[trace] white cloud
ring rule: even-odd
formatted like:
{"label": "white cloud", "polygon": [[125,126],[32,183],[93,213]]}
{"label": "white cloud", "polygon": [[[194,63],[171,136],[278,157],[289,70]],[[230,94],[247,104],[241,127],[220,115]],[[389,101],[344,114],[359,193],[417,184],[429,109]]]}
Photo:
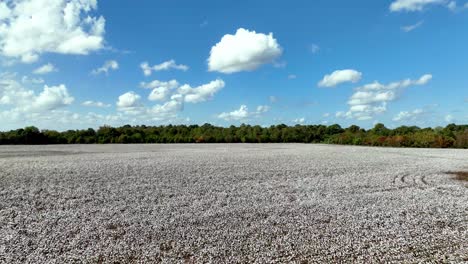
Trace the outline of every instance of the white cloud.
{"label": "white cloud", "polygon": [[0,2],[0,20],[6,19],[6,18],[10,17],[11,13],[11,11],[7,5],[6,2]]}
{"label": "white cloud", "polygon": [[14,79],[14,75],[0,74],[0,104],[10,108],[7,111],[13,115],[18,116],[23,116],[27,114],[38,114],[70,105],[75,100],[68,92],[66,86],[62,84],[57,86],[49,86],[45,85],[42,91],[38,95],[32,90],[27,89]]}
{"label": "white cloud", "polygon": [[23,76],[21,80],[22,83],[25,84],[43,84],[45,82],[44,79],[40,78],[31,78],[27,76]]}
{"label": "white cloud", "polygon": [[119,69],[119,65],[117,61],[113,60],[109,60],[104,63],[103,66],[100,67],[92,71],[92,74],[97,75],[101,74],[102,73],[108,74],[109,70],[115,70]]}
{"label": "white cloud", "polygon": [[447,123],[451,123],[455,121],[455,118],[450,114],[449,114],[445,116],[445,120]]}
{"label": "white cloud", "polygon": [[57,72],[58,70],[53,64],[49,63],[38,68],[33,71],[34,74],[42,75],[47,74],[53,72]]}
{"label": "white cloud", "polygon": [[31,63],[37,61],[42,53],[77,54],[82,55],[86,55],[93,51],[102,49],[104,44],[105,22],[104,16],[94,17],[88,14],[97,9],[97,0],[22,0],[20,1],[7,1],[2,3],[0,7],[0,54],[6,57],[17,58],[26,63]]}
{"label": "white cloud", "polygon": [[415,11],[422,11],[425,7],[429,5],[446,4],[447,0],[395,0],[397,1],[392,2],[390,6],[390,11],[395,12],[406,11],[410,12]]}
{"label": "white cloud", "polygon": [[297,76],[293,74],[289,74],[291,75],[288,75],[288,79],[296,79],[297,77]]}
{"label": "white cloud", "polygon": [[145,76],[149,76],[151,75],[153,71],[166,71],[172,69],[186,71],[190,68],[188,66],[181,64],[180,65],[176,64],[175,60],[169,60],[157,65],[151,66],[150,66],[148,62],[145,62],[141,63],[140,68],[142,69]]}
{"label": "white cloud", "polygon": [[132,108],[140,107],[142,106],[140,100],[141,100],[141,96],[132,91],[131,91],[124,94],[120,95],[116,104],[119,109],[126,110]]}
{"label": "white cloud", "polygon": [[176,113],[183,110],[183,101],[181,96],[179,95],[172,95],[171,100],[161,105],[156,105],[150,109],[148,113],[153,116],[157,116],[157,117],[166,119],[169,117],[174,117],[178,114]]}
{"label": "white cloud", "polygon": [[355,89],[355,91],[348,100],[349,110],[346,112],[341,111],[336,113],[336,117],[343,118],[353,118],[359,120],[370,120],[376,115],[386,112],[388,103],[397,99],[402,89],[412,86],[419,86],[427,84],[432,79],[432,75],[426,74],[415,80],[408,79],[390,83],[386,85],[376,82],[364,85]]}
{"label": "white cloud", "polygon": [[345,69],[347,70],[338,70],[328,75],[325,75],[324,77],[318,84],[319,87],[334,87],[340,84],[348,82],[355,83],[359,82],[360,81],[362,77],[362,73],[355,70],[349,69]]}
{"label": "white cloud", "polygon": [[410,86],[418,86],[427,84],[434,77],[430,74],[425,74],[418,79],[416,80],[407,79],[400,81],[389,83],[391,84],[384,85],[376,81],[372,83],[357,88],[357,90],[364,91],[394,90],[402,88],[406,88]]}
{"label": "white cloud", "polygon": [[171,93],[175,88],[179,87],[179,83],[175,80],[173,80],[166,82],[155,80],[153,81],[148,83],[144,82],[141,82],[140,85],[143,88],[148,89],[152,89],[152,91],[148,97],[149,100],[154,101],[162,101],[167,99]]}
{"label": "white cloud", "polygon": [[146,82],[141,82],[140,85],[143,88],[148,89],[152,89],[156,88],[163,87],[170,89],[173,89],[179,87],[179,84],[177,80],[171,80],[167,82],[156,80],[153,81],[148,83]]}
{"label": "white cloud", "polygon": [[218,79],[209,83],[193,88],[186,84],[182,86],[178,89],[179,94],[184,95],[184,101],[190,103],[197,103],[206,101],[212,99],[217,92],[224,88],[225,84],[223,80]]}
{"label": "white cloud", "polygon": [[457,9],[457,3],[454,1],[452,1],[448,3],[447,8],[452,11],[456,11]]}
{"label": "white cloud", "polygon": [[424,21],[420,21],[415,24],[411,25],[409,25],[401,27],[402,31],[406,32],[410,32],[418,28],[423,25]]}
{"label": "white cloud", "polygon": [[282,54],[282,49],[271,32],[269,35],[258,33],[241,28],[239,28],[235,34],[236,35],[227,34],[222,37],[221,41],[211,48],[210,55],[208,59],[208,65],[209,71],[215,71],[228,74],[243,71],[252,71],[264,64],[271,63]]}
{"label": "white cloud", "polygon": [[153,101],[161,101],[165,100],[169,97],[170,93],[171,92],[169,88],[165,87],[159,87],[153,89],[148,97],[148,100]]}
{"label": "white cloud", "polygon": [[320,50],[320,46],[316,44],[312,44],[309,49],[312,54],[315,54],[319,52]]}
{"label": "white cloud", "polygon": [[218,118],[223,119],[227,121],[234,120],[243,120],[248,118],[249,116],[248,107],[245,105],[241,105],[239,109],[231,112],[224,112],[218,115]]}
{"label": "white cloud", "polygon": [[261,105],[259,106],[258,106],[256,110],[257,110],[256,113],[256,114],[260,114],[268,112],[270,109],[270,107],[266,105]]}
{"label": "white cloud", "polygon": [[93,101],[89,100],[82,103],[83,106],[91,107],[106,108],[111,106],[110,104],[106,104],[102,102],[98,101]]}
{"label": "white cloud", "polygon": [[65,85],[54,86],[50,87],[46,85],[43,90],[39,95],[39,96],[35,98],[33,105],[34,106],[40,109],[50,110],[69,105],[74,101],[74,98],[69,95],[67,89]]}
{"label": "white cloud", "polygon": [[293,120],[293,123],[298,124],[304,124],[305,123],[305,119],[303,116],[302,118],[298,118]]}
{"label": "white cloud", "polygon": [[270,110],[270,106],[258,106],[254,112],[249,112],[249,108],[245,105],[241,105],[240,108],[231,112],[224,112],[220,114],[217,116],[219,119],[223,119],[227,121],[246,121],[253,117],[258,117],[267,112]]}
{"label": "white cloud", "polygon": [[278,102],[278,98],[275,96],[269,96],[269,100],[271,103],[275,103]]}
{"label": "white cloud", "polygon": [[413,120],[415,120],[419,117],[425,113],[422,109],[415,109],[417,110],[409,111],[402,111],[397,114],[393,119],[393,121]]}

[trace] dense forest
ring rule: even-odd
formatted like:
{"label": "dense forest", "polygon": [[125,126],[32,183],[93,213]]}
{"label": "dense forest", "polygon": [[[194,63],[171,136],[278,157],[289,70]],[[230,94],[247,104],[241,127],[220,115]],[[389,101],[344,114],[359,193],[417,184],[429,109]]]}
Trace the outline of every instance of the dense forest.
{"label": "dense forest", "polygon": [[288,126],[283,124],[266,127],[246,125],[225,127],[219,127],[208,124],[201,125],[133,126],[127,125],[117,128],[106,126],[100,127],[97,131],[91,128],[84,130],[70,130],[62,132],[51,130],[40,130],[34,126],[0,133],[0,144],[77,144],[138,143],[320,143],[377,146],[407,147],[442,148],[468,148],[468,125],[459,125],[451,124],[445,127],[429,128],[421,128],[414,126],[403,126],[393,129],[386,128],[383,124],[377,124],[371,129],[367,130],[354,125],[344,128],[336,124],[328,126],[320,125],[304,125]]}

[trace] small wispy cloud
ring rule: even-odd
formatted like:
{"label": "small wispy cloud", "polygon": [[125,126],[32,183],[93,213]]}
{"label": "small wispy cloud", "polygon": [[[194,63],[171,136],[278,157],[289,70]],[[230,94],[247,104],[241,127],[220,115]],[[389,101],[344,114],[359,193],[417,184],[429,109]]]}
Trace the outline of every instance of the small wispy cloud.
{"label": "small wispy cloud", "polygon": [[53,64],[49,63],[48,63],[34,70],[33,73],[38,75],[42,75],[47,74],[53,72],[57,72],[58,70]]}
{"label": "small wispy cloud", "polygon": [[108,104],[98,101],[93,101],[89,100],[91,101],[86,101],[82,103],[83,106],[92,107],[106,108],[111,106],[112,105]]}
{"label": "small wispy cloud", "polygon": [[315,54],[319,52],[320,50],[320,46],[317,44],[311,44],[309,47],[309,51],[313,54]]}
{"label": "small wispy cloud", "polygon": [[304,117],[300,117],[302,118],[297,118],[291,121],[295,124],[304,124],[306,120]]}
{"label": "small wispy cloud", "polygon": [[405,32],[410,32],[422,26],[424,22],[425,21],[420,21],[415,24],[404,26],[401,27],[401,30]]}
{"label": "small wispy cloud", "polygon": [[190,68],[186,65],[181,64],[177,64],[175,60],[171,59],[173,60],[166,61],[159,64],[158,65],[150,66],[148,62],[145,62],[141,63],[140,67],[142,70],[145,76],[149,76],[151,75],[153,71],[165,71],[173,69],[177,70],[186,71]]}
{"label": "small wispy cloud", "polygon": [[110,70],[117,70],[119,67],[119,65],[117,61],[113,60],[108,60],[110,61],[106,61],[103,66],[92,71],[93,76],[94,75],[98,75],[102,73],[104,73],[107,75]]}
{"label": "small wispy cloud", "polygon": [[201,24],[200,22],[200,27],[203,28],[207,26],[209,25],[207,24],[209,24],[207,20],[204,20]]}

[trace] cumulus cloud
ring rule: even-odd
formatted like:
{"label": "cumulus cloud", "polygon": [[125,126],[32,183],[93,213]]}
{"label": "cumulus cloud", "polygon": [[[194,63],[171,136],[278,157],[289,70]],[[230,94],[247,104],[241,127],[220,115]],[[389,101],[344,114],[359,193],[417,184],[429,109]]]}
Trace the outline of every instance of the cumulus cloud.
{"label": "cumulus cloud", "polygon": [[261,65],[271,63],[282,54],[282,49],[275,38],[274,38],[272,33],[268,34],[268,35],[247,30],[240,27],[234,35],[228,34],[222,37],[221,41],[211,48],[210,55],[208,59],[208,65],[209,71],[215,71],[227,74],[244,71],[252,71],[260,67]]}
{"label": "cumulus cloud", "polygon": [[[106,115],[91,113],[84,114],[71,112],[66,109],[74,100],[64,85],[52,86],[44,86],[41,92],[37,93],[34,90],[26,88],[20,82],[16,81],[16,74],[0,74],[0,118],[3,128],[15,128],[33,124],[42,128],[64,129],[88,127],[96,127],[105,124],[113,125],[132,124],[152,124],[185,123],[186,119],[181,118],[177,115],[183,110],[184,96],[180,94],[173,94],[168,100],[163,103],[151,106],[144,106],[141,96],[133,92],[129,92],[122,95],[118,98],[117,105],[118,112]],[[110,105],[97,101],[89,101],[81,102],[81,105],[89,107],[110,107]]]}
{"label": "cumulus cloud", "polygon": [[153,101],[162,101],[167,99],[170,94],[170,90],[164,87],[160,87],[152,90],[152,91],[148,97],[148,100]]}
{"label": "cumulus cloud", "polygon": [[447,0],[397,0],[393,2],[392,2],[390,6],[390,11],[395,12],[407,11],[408,12],[420,11],[424,10],[427,6],[432,5],[445,5],[447,4]]}
{"label": "cumulus cloud", "polygon": [[69,93],[66,86],[62,84],[57,86],[49,86],[45,85],[40,93],[36,94],[33,90],[27,89],[14,79],[14,75],[2,74],[0,77],[0,105],[4,105],[8,109],[7,111],[13,115],[18,116],[22,116],[33,113],[38,114],[43,113],[47,111],[54,110],[67,106],[73,103],[74,99]]}
{"label": "cumulus cloud", "polygon": [[401,27],[402,31],[406,32],[410,32],[420,27],[424,22],[425,21],[420,21],[414,24]]}
{"label": "cumulus cloud", "polygon": [[38,68],[33,71],[34,74],[42,75],[47,74],[53,72],[57,72],[58,70],[53,64],[49,63]]}
{"label": "cumulus cloud", "polygon": [[74,98],[70,96],[67,89],[65,85],[54,86],[50,87],[46,85],[44,89],[34,101],[33,106],[37,107],[40,109],[50,110],[69,105],[74,101]]}
{"label": "cumulus cloud", "polygon": [[206,84],[204,84],[194,88],[188,84],[180,85],[177,80],[163,81],[155,80],[151,82],[144,82],[140,83],[140,87],[147,89],[153,89],[147,99],[153,101],[162,101],[166,100],[171,96],[177,95],[181,97],[183,102],[192,103],[198,103],[207,101],[212,100],[215,94],[225,87],[224,80],[218,79]]}
{"label": "cumulus cloud", "polygon": [[223,80],[218,79],[209,83],[193,88],[190,85],[186,84],[180,87],[177,91],[182,95],[184,95],[184,101],[190,103],[197,103],[206,101],[212,99],[217,92],[224,88],[225,84]]}
{"label": "cumulus cloud", "polygon": [[140,83],[140,87],[147,89],[152,89],[152,91],[148,97],[149,101],[161,101],[166,100],[175,88],[179,87],[179,83],[175,80],[173,80],[166,82],[156,80],[153,81],[148,83],[144,82]]}
{"label": "cumulus cloud", "polygon": [[16,1],[3,1],[0,6],[0,54],[7,57],[20,59],[24,63],[31,63],[37,61],[42,53],[74,54],[85,55],[104,47],[105,20],[103,16],[97,17],[91,16],[91,12],[97,9],[97,0],[18,0]]}
{"label": "cumulus cloud", "polygon": [[241,105],[240,108],[231,112],[224,112],[220,114],[217,116],[219,119],[223,119],[227,121],[246,121],[253,117],[258,117],[265,113],[269,111],[270,107],[268,106],[263,106],[265,105],[258,106],[254,112],[250,112],[247,106],[245,105]]}
{"label": "cumulus cloud", "polygon": [[119,96],[118,100],[116,104],[119,109],[126,110],[132,108],[141,107],[141,96],[132,91],[130,91]]}
{"label": "cumulus cloud", "polygon": [[386,112],[388,103],[397,99],[402,91],[402,89],[412,86],[419,86],[427,84],[432,79],[432,75],[426,74],[415,80],[407,79],[387,84],[382,84],[378,82],[375,82],[356,88],[354,92],[348,100],[349,110],[346,112],[341,111],[336,113],[336,117],[345,118],[353,118],[359,120],[371,120],[375,115]]}
{"label": "cumulus cloud", "polygon": [[155,80],[147,83],[145,82],[140,83],[141,88],[152,89],[148,97],[148,101],[162,101],[162,103],[149,107],[146,106],[142,103],[141,96],[132,91],[124,94],[119,97],[117,103],[117,109],[127,115],[139,116],[139,120],[165,120],[177,118],[177,113],[183,111],[184,107],[184,103],[198,103],[207,101],[213,99],[214,95],[225,86],[224,80],[216,80],[206,84],[193,88],[187,84],[180,86],[176,80],[166,81]]}
{"label": "cumulus cloud", "polygon": [[182,96],[178,95],[172,95],[171,100],[161,105],[156,105],[149,110],[148,113],[153,116],[168,118],[169,117],[175,117],[177,113],[183,110],[183,103]]}
{"label": "cumulus cloud", "polygon": [[148,62],[145,62],[141,63],[140,67],[142,70],[145,76],[149,76],[151,75],[153,71],[166,71],[172,69],[186,71],[190,68],[189,67],[185,65],[181,64],[176,64],[175,60],[169,60],[157,65],[151,66],[150,66]]}
{"label": "cumulus cloud", "polygon": [[98,68],[93,70],[91,74],[98,75],[102,73],[104,73],[107,75],[110,70],[115,70],[119,69],[119,65],[117,61],[113,60],[109,60],[104,63],[103,66],[102,66]]}
{"label": "cumulus cloud", "polygon": [[106,104],[102,102],[98,101],[97,101],[87,100],[89,101],[85,101],[81,104],[84,106],[91,107],[106,108],[111,106],[110,104]]}
{"label": "cumulus cloud", "polygon": [[355,83],[359,82],[360,81],[362,77],[362,73],[355,70],[350,69],[346,69],[344,70],[338,70],[328,75],[325,75],[324,77],[318,84],[319,87],[334,87],[340,84],[348,82]]}
{"label": "cumulus cloud", "polygon": [[421,116],[425,112],[421,109],[415,109],[417,110],[409,111],[402,111],[397,114],[393,119],[393,121],[399,121],[410,120],[414,120]]}

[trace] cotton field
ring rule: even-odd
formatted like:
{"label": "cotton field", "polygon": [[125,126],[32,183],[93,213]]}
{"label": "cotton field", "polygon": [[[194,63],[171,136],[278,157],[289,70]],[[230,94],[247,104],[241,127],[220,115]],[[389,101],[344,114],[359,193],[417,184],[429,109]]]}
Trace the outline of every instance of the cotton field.
{"label": "cotton field", "polygon": [[468,150],[375,148],[325,145],[285,144],[228,144],[208,145],[105,145],[43,146],[0,146],[0,263],[41,263],[100,262],[143,263],[150,262],[227,263],[254,262],[258,263],[373,262],[468,262],[468,183],[449,173],[468,171]]}

